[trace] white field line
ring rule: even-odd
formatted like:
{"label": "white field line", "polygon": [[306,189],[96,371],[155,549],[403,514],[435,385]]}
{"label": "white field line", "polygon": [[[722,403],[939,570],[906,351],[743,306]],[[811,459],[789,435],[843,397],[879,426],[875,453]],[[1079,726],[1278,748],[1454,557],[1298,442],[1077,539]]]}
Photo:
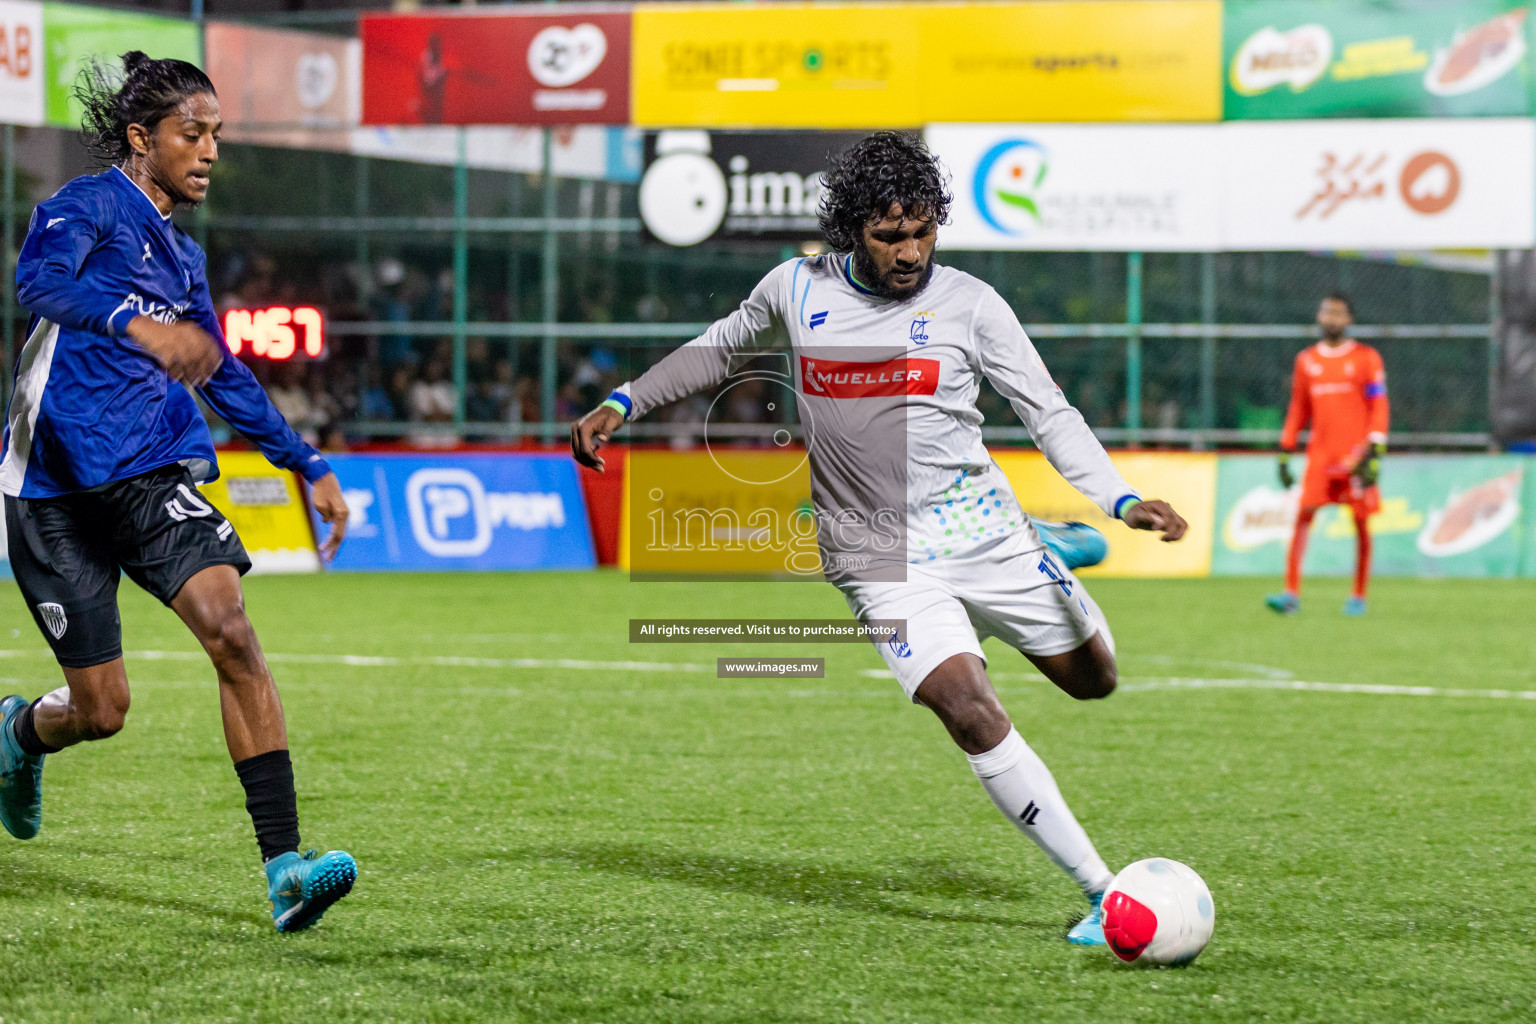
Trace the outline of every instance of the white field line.
{"label": "white field line", "polygon": [[[1117,690],[1124,693],[1176,690],[1234,689],[1400,696],[1494,699],[1536,701],[1536,690],[1478,689],[1355,683],[1338,683],[1284,679],[1206,678],[1126,676]],[[371,656],[340,654],[294,654],[268,653],[268,662],[295,664],[332,664],[353,667],[425,666],[498,669],[553,669],[693,673],[713,673],[717,668],[713,664],[570,659],[492,658],[452,656]],[[128,659],[159,661],[206,662],[203,652],[143,650],[124,652]],[[0,658],[49,658],[48,650],[0,650]],[[857,675],[867,678],[894,679],[893,673],[885,669],[860,670]],[[1038,676],[1015,673],[995,673],[994,680],[1039,680]],[[795,691],[798,696],[813,691]],[[839,691],[816,691],[831,694]]]}
{"label": "white field line", "polygon": [[[267,662],[278,664],[333,664],[357,667],[381,667],[418,666],[526,669],[563,669],[609,671],[676,672],[715,672],[714,664],[631,661],[604,661],[572,659],[500,658],[453,656],[416,656],[404,657],[339,654],[298,654],[266,653]],[[128,660],[208,662],[204,652],[182,651],[140,650],[123,652]],[[0,650],[0,658],[49,657],[47,650]]]}

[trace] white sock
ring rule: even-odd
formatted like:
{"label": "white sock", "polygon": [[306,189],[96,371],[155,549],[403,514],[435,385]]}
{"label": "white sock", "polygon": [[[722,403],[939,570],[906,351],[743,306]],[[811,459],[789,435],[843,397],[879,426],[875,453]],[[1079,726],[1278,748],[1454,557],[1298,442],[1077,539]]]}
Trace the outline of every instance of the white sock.
{"label": "white sock", "polygon": [[1094,893],[1107,887],[1113,876],[1067,805],[1049,769],[1013,728],[998,746],[982,754],[967,756],[974,772],[999,810],[1036,843],[1052,862],[1073,877],[1086,893]]}

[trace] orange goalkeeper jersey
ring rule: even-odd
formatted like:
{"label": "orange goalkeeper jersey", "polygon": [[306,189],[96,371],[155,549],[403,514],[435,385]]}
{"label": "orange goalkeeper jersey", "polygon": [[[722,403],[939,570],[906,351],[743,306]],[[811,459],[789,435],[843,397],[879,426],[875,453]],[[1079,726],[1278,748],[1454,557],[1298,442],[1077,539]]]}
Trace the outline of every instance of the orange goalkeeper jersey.
{"label": "orange goalkeeper jersey", "polygon": [[1335,467],[1352,464],[1368,442],[1385,443],[1388,427],[1389,411],[1383,360],[1374,348],[1350,339],[1335,347],[1319,343],[1300,352],[1295,359],[1292,396],[1281,438],[1281,448],[1294,451],[1301,429],[1311,426],[1311,434],[1307,449],[1309,468]]}

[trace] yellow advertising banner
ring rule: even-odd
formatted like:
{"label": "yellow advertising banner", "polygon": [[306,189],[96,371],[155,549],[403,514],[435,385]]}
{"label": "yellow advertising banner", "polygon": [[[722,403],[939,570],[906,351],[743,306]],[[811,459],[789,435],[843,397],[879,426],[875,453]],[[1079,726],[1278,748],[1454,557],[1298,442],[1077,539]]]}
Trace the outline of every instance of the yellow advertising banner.
{"label": "yellow advertising banner", "polygon": [[994,459],[1007,476],[1024,510],[1044,520],[1081,521],[1103,531],[1108,541],[1109,555],[1099,566],[1078,572],[1081,576],[1142,577],[1202,577],[1210,574],[1216,505],[1217,458],[1213,453],[1117,452],[1111,456],[1124,477],[1145,497],[1166,499],[1189,523],[1189,531],[1180,543],[1163,543],[1157,535],[1130,530],[1111,519],[1065,481],[1039,452],[997,452]]}
{"label": "yellow advertising banner", "polygon": [[[822,578],[814,518],[809,514],[809,468],[803,451],[752,450],[676,451],[636,449],[629,454],[619,545],[619,565],[638,575],[772,576],[818,580]],[[1110,553],[1102,565],[1082,572],[1084,576],[1199,577],[1210,575],[1217,501],[1217,456],[1203,453],[1119,452],[1111,456],[1122,473],[1143,495],[1169,501],[1191,524],[1183,542],[1167,544],[1154,535],[1130,530],[1107,516],[1066,482],[1037,451],[993,453],[1026,511],[1043,519],[1085,522],[1106,533]]]}
{"label": "yellow advertising banner", "polygon": [[635,449],[628,455],[619,544],[618,564],[638,576],[699,575],[801,578],[818,581],[823,578],[815,517],[811,512],[809,464],[804,450],[721,449],[680,451]]}
{"label": "yellow advertising banner", "polygon": [[1219,0],[1044,2],[1006,4],[736,4],[638,5],[633,12],[632,119],[640,126],[827,128],[915,127],[932,122],[1005,121],[1213,121],[1221,119],[1221,5]]}
{"label": "yellow advertising banner", "polygon": [[294,473],[273,467],[261,454],[254,452],[223,452],[218,458],[221,474],[218,480],[202,485],[200,490],[234,526],[251,559],[253,573],[301,573],[318,571],[320,566],[309,521],[307,505]]}

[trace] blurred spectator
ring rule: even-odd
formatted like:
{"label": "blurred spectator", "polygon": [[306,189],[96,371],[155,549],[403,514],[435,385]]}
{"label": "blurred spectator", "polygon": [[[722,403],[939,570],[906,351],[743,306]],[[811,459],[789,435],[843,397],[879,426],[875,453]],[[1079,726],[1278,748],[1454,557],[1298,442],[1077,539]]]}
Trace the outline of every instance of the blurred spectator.
{"label": "blurred spectator", "polygon": [[522,423],[530,423],[539,421],[540,400],[532,377],[524,376],[516,379],[512,397],[506,406],[505,418],[507,422]]}
{"label": "blurred spectator", "polygon": [[396,418],[396,411],[388,389],[384,386],[382,370],[377,363],[371,361],[364,364],[362,373],[363,377],[360,399],[359,418],[369,421],[386,421]]}
{"label": "blurred spectator", "polygon": [[501,420],[501,408],[494,392],[493,382],[487,379],[480,379],[469,385],[465,409],[465,419],[472,422],[492,422]]}
{"label": "blurred spectator", "polygon": [[303,363],[282,363],[273,368],[273,383],[268,386],[268,393],[274,405],[292,428],[311,444],[317,443],[320,422],[316,417],[309,395],[302,385],[305,367]]}
{"label": "blurred spectator", "polygon": [[410,418],[411,407],[410,402],[410,393],[414,379],[414,370],[410,364],[398,364],[390,373],[387,394],[392,407],[392,413],[388,418],[396,420],[406,420]]}
{"label": "blurred spectator", "polygon": [[452,383],[448,378],[447,366],[441,358],[433,358],[427,362],[423,378],[416,381],[410,386],[408,399],[409,419],[414,422],[451,422],[454,417],[457,396]]}

